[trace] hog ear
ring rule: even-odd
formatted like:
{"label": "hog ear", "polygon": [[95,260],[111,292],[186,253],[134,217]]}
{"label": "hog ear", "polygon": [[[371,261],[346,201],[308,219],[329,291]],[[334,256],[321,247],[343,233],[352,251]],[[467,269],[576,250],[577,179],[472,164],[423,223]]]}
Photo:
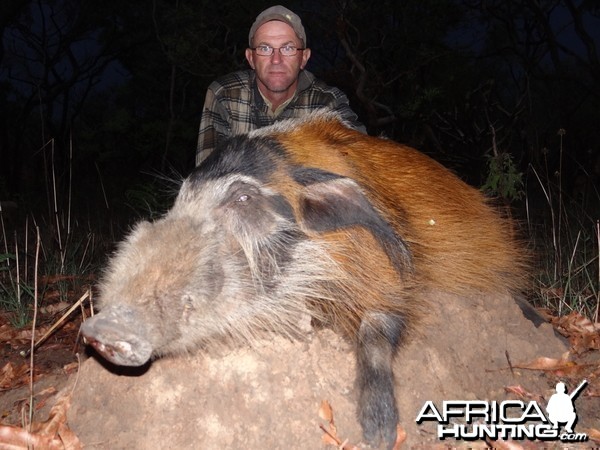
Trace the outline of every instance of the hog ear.
{"label": "hog ear", "polygon": [[307,229],[318,232],[325,232],[338,230],[350,227],[359,226],[368,229],[380,244],[397,270],[401,273],[411,270],[411,255],[408,246],[387,221],[373,206],[360,187],[353,179],[332,175],[328,177],[321,172],[316,182],[305,184],[304,193],[300,201],[302,220]]}

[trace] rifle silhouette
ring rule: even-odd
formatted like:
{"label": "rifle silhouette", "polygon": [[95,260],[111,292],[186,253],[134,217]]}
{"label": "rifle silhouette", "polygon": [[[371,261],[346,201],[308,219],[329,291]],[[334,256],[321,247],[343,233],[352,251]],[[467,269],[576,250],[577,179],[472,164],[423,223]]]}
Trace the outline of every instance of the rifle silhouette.
{"label": "rifle silhouette", "polygon": [[573,392],[569,394],[570,399],[573,400],[579,393],[588,383],[589,382],[585,379],[584,379]]}

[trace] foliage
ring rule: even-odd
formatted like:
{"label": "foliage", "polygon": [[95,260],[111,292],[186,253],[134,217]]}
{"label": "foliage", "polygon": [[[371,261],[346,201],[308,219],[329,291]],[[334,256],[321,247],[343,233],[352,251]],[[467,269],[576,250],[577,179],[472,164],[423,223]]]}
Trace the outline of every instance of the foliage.
{"label": "foliage", "polygon": [[508,202],[512,202],[520,199],[523,195],[523,174],[517,171],[511,154],[503,152],[495,155],[488,156],[488,173],[487,180],[481,188],[484,192],[492,196],[500,198]]}
{"label": "foliage", "polygon": [[[0,254],[0,264],[2,264],[15,259],[15,255],[10,253],[3,253],[5,254]],[[5,270],[7,269],[0,266],[0,272]]]}
{"label": "foliage", "polygon": [[537,280],[538,286],[536,298],[537,303],[561,315],[570,313],[574,311],[597,320],[599,312],[600,285],[598,275],[598,241],[599,237],[598,229],[594,229],[587,224],[583,224],[566,228],[559,238],[560,246],[556,247],[550,244],[553,231],[545,226],[535,231],[540,234],[538,238],[539,263]]}
{"label": "foliage", "polygon": [[[92,282],[104,257],[109,252],[104,242],[97,242],[94,233],[82,233],[79,229],[66,233],[66,230],[61,230],[63,240],[61,244],[48,223],[40,233],[39,260],[34,261],[26,248],[27,242],[36,241],[31,229],[24,232],[30,236],[15,234],[13,245],[18,248],[19,258],[14,254],[0,254],[0,311],[6,311],[13,326],[20,328],[28,325],[32,315],[34,300],[37,296],[38,305],[44,305],[50,302],[64,302],[69,303]],[[35,289],[36,269],[38,288],[37,293]],[[2,237],[0,244],[5,245]],[[33,254],[39,249],[34,249]]]}
{"label": "foliage", "polygon": [[[576,312],[598,322],[600,311],[600,231],[598,219],[600,215],[600,194],[595,186],[580,187],[566,184],[561,173],[549,170],[551,166],[547,164],[537,169],[531,166],[528,174],[533,174],[535,182],[528,189],[528,225],[535,255],[535,267],[537,271],[534,299],[536,303],[561,315]],[[559,152],[559,167],[563,166],[562,158],[566,153],[563,147],[563,138],[566,132],[561,129],[558,134],[560,139]]]}
{"label": "foliage", "polygon": [[[366,7],[364,0],[316,2],[297,0],[287,5],[303,16],[313,53],[308,69],[345,91],[373,135],[382,133],[433,153],[474,181],[484,165],[492,125],[497,132],[498,147],[511,149],[515,161],[535,162],[557,127],[567,128],[582,141],[572,152],[584,152],[599,139],[596,124],[599,118],[598,62],[590,49],[591,28],[599,13],[587,3],[574,7],[570,1],[532,4],[517,1],[437,0],[381,1],[376,8]],[[56,139],[56,164],[65,165],[70,141],[75,143],[73,159],[81,168],[74,172],[86,186],[81,192],[97,191],[98,173],[111,176],[116,185],[113,195],[122,194],[128,188],[118,183],[137,182],[141,170],[164,170],[171,165],[183,174],[191,169],[200,112],[206,87],[217,76],[246,66],[243,54],[251,21],[269,2],[256,0],[242,5],[232,0],[218,2],[182,0],[79,2],[68,0],[12,1],[2,24],[4,57],[0,59],[0,75],[7,80],[0,110],[5,110],[5,147],[0,166],[10,185],[39,192],[47,153],[40,150],[50,138]],[[30,26],[41,22],[47,27]],[[563,37],[571,31],[573,39]]]}
{"label": "foliage", "polygon": [[[576,180],[582,186],[597,186],[600,173],[598,154],[600,111],[600,65],[594,31],[600,20],[600,11],[593,2],[566,0],[523,2],[516,0],[382,0],[374,7],[364,0],[293,0],[286,5],[303,17],[312,54],[308,69],[348,94],[352,106],[373,135],[383,135],[413,145],[446,164],[471,183],[484,186],[485,191],[518,205],[521,191],[532,198],[532,184],[519,184],[526,167],[543,168],[542,183],[547,192],[556,172],[566,175],[547,203],[553,205],[548,236],[566,232],[557,219],[582,214],[598,200],[587,187],[586,208],[575,208],[576,202],[563,201]],[[84,2],[72,0],[7,0],[0,3],[0,184],[1,200],[19,199],[21,217],[30,212],[45,219],[48,253],[56,250],[55,243],[68,234],[59,222],[72,218],[108,234],[106,248],[135,214],[154,216],[163,209],[167,199],[146,174],[173,171],[185,175],[193,168],[198,125],[206,88],[218,76],[247,66],[244,59],[248,29],[257,13],[273,3],[267,1],[147,0]],[[553,143],[557,129],[569,129],[570,148],[564,155]],[[67,257],[64,245],[57,247],[64,264]],[[537,211],[536,221],[545,221],[545,211]],[[501,152],[492,157],[491,140]],[[588,242],[582,234],[576,247]]]}
{"label": "foliage", "polygon": [[29,321],[29,300],[33,298],[33,290],[31,286],[18,278],[13,277],[10,269],[16,258],[14,254],[6,253],[0,255],[0,309],[7,312],[11,325],[17,328],[24,327]]}

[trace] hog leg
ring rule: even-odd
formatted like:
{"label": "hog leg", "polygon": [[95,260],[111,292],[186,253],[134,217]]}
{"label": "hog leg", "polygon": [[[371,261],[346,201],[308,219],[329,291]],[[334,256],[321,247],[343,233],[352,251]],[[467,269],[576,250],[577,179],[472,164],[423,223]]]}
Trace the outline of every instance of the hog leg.
{"label": "hog leg", "polygon": [[403,330],[403,321],[401,316],[381,313],[369,313],[363,318],[358,332],[357,353],[357,382],[359,390],[358,415],[362,427],[365,440],[370,443],[377,444],[383,438],[386,448],[391,448],[395,445],[399,417],[394,394],[394,378],[392,366],[394,354]]}

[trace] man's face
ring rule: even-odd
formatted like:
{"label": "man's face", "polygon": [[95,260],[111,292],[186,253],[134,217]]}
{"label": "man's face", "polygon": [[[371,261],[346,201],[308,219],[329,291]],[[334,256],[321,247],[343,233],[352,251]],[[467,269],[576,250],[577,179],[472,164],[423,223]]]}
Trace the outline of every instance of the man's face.
{"label": "man's face", "polygon": [[252,46],[267,45],[275,49],[271,56],[260,56],[250,49],[246,49],[246,57],[251,67],[255,70],[258,84],[261,91],[268,99],[285,97],[286,99],[292,96],[296,89],[298,74],[305,66],[310,56],[310,49],[300,50],[293,56],[282,56],[277,48],[287,45],[292,45],[298,48],[303,48],[301,40],[297,37],[293,29],[286,23],[279,21],[270,21],[259,27],[255,33]]}

